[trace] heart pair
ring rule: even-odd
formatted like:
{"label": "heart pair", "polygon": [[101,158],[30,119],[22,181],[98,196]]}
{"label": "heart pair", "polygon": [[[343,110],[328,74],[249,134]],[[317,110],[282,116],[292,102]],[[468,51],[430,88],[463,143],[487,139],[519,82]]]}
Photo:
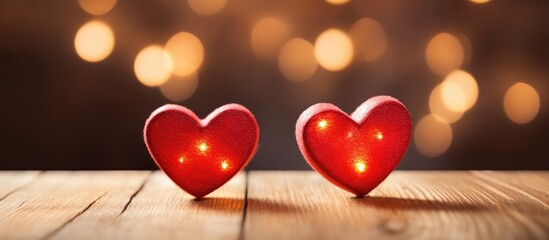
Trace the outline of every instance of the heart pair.
{"label": "heart pair", "polygon": [[[364,196],[382,182],[397,166],[404,154],[410,142],[412,128],[410,114],[404,105],[394,98],[387,96],[376,96],[366,101],[350,116],[332,104],[322,103],[311,106],[301,114],[296,125],[296,137],[299,148],[305,159],[311,167],[332,183],[360,197]],[[144,138],[149,152],[157,164],[179,187],[197,198],[201,198],[215,190],[228,181],[248,164],[256,151],[259,139],[259,127],[252,113],[243,106],[236,104],[228,104],[217,109],[204,119],[200,119],[190,110],[182,106],[169,104],[159,108],[151,114],[145,125]]]}

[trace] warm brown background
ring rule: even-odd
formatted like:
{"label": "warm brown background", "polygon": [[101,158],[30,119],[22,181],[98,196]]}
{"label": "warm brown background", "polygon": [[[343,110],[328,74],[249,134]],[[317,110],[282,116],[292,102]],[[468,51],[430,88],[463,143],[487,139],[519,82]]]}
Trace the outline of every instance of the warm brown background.
{"label": "warm brown background", "polygon": [[[295,144],[294,125],[299,114],[310,105],[319,102],[331,102],[350,112],[363,101],[374,95],[389,94],[400,99],[409,109],[415,123],[429,112],[428,101],[430,92],[442,77],[433,74],[426,65],[424,57],[425,46],[431,37],[440,31],[457,31],[468,37],[472,46],[471,60],[462,67],[475,76],[480,89],[478,102],[461,120],[452,125],[454,136],[449,150],[435,159],[420,155],[412,143],[399,169],[549,169],[547,149],[549,132],[547,104],[549,69],[549,2],[496,0],[484,5],[477,5],[465,0],[441,1],[353,1],[341,6],[334,6],[321,1],[275,1],[231,0],[219,14],[205,17],[194,13],[185,1],[167,0],[156,1],[134,0],[120,0],[112,11],[103,16],[93,17],[82,10],[76,1],[37,1],[5,0],[0,2],[0,101],[1,111],[0,130],[1,152],[0,169],[155,169],[154,163],[148,155],[142,139],[143,124],[151,111],[168,102],[156,88],[144,87],[133,74],[133,60],[141,48],[154,43],[163,43],[176,32],[189,31],[200,37],[206,51],[204,64],[199,72],[200,83],[197,92],[182,104],[192,109],[202,117],[220,105],[231,102],[241,103],[255,113],[261,129],[260,147],[249,169],[308,169]],[[282,16],[296,28],[294,35],[313,41],[324,30],[331,27],[347,29],[361,17],[370,17],[382,23],[389,39],[389,46],[382,58],[372,63],[355,61],[343,71],[334,73],[319,69],[311,81],[296,84],[285,80],[275,62],[263,61],[254,56],[250,47],[250,32],[254,22],[266,15]],[[116,47],[108,58],[98,63],[86,63],[74,52],[74,34],[83,23],[96,18],[109,22],[116,34]],[[534,86],[540,95],[541,107],[537,117],[528,124],[521,125],[511,122],[503,112],[502,99],[507,87],[518,81],[525,81]]]}

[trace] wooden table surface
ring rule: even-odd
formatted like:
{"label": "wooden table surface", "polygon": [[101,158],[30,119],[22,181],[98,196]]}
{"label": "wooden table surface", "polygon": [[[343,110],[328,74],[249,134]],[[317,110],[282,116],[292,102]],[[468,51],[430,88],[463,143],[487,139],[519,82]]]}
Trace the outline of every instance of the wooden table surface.
{"label": "wooden table surface", "polygon": [[549,171],[523,171],[501,172],[479,171],[396,171],[366,198],[355,198],[350,194],[332,185],[312,171],[260,171],[242,172],[221,188],[199,201],[182,191],[161,172],[156,171],[34,172],[0,172],[0,239],[37,239],[160,239],[164,238],[205,239],[379,239],[387,238],[414,239],[549,239]]}

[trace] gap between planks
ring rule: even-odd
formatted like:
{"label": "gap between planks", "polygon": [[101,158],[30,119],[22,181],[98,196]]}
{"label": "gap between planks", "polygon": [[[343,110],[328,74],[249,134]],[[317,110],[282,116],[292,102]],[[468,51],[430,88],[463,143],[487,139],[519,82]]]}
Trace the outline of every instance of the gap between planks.
{"label": "gap between planks", "polygon": [[242,218],[239,231],[238,238],[240,240],[244,240],[244,232],[246,219],[248,207],[248,197],[249,181],[249,177],[250,175],[248,170],[246,170],[244,171],[245,177],[245,187],[244,198],[244,202],[242,210]]}

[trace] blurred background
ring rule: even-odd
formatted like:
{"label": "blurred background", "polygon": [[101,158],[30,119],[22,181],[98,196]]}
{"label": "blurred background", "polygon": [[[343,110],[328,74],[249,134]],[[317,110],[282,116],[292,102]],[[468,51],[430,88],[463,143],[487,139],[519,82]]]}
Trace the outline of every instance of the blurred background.
{"label": "blurred background", "polygon": [[399,169],[549,169],[548,147],[549,41],[549,1],[473,0],[376,1],[372,0],[161,0],[84,0],[48,1],[2,0],[0,4],[0,41],[1,169],[157,169],[143,144],[142,130],[146,119],[152,111],[166,103],[177,103],[192,109],[201,118],[221,105],[232,102],[243,104],[255,114],[261,128],[260,149],[247,169],[309,169],[297,147],[294,134],[295,122],[302,111],[317,102],[331,102],[350,114],[365,100],[376,95],[393,95],[410,109],[414,125],[414,137]]}

